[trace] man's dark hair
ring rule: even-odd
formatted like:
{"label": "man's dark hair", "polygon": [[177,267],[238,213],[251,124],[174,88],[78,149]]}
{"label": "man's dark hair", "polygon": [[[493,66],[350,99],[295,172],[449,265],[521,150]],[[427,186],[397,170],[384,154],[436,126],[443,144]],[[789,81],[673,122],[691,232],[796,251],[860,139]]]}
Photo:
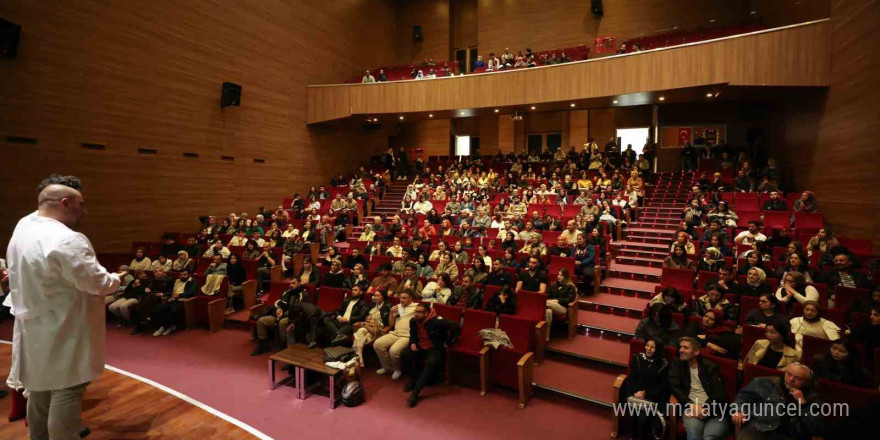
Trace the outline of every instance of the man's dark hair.
{"label": "man's dark hair", "polygon": [[754,224],[756,227],[760,227],[759,222],[756,220],[752,220],[747,223],[750,225]]}
{"label": "man's dark hair", "polygon": [[69,187],[76,190],[81,191],[83,187],[81,180],[75,176],[66,176],[58,174],[53,174],[42,180],[38,186],[38,193],[40,193],[48,186],[57,184]]}

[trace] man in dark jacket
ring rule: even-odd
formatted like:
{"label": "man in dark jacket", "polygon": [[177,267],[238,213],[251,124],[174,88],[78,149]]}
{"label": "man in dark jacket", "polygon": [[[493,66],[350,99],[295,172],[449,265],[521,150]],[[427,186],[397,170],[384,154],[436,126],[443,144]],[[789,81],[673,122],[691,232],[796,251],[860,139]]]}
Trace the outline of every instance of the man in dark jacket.
{"label": "man in dark jacket", "polygon": [[670,386],[673,394],[685,411],[675,411],[681,415],[689,439],[723,439],[727,435],[728,427],[724,412],[720,405],[727,402],[727,395],[719,368],[716,364],[704,359],[699,355],[702,345],[699,339],[683,336],[679,341],[679,359],[671,363],[669,373]]}
{"label": "man in dark jacket", "polygon": [[763,208],[764,211],[786,211],[788,208],[787,203],[784,199],[780,199],[778,191],[771,191],[769,200],[764,203]]}
{"label": "man in dark jacket", "polygon": [[505,264],[499,259],[495,259],[493,262],[493,269],[487,277],[485,281],[485,285],[500,286],[500,287],[509,286],[513,287],[513,280],[510,274],[504,270]]}
{"label": "man in dark jacket", "polygon": [[306,290],[301,286],[301,282],[299,278],[292,278],[289,287],[274,304],[267,308],[263,314],[257,320],[255,328],[255,334],[258,341],[258,347],[250,354],[253,356],[261,355],[270,351],[268,341],[270,332],[277,332],[279,343],[283,346],[289,346],[294,344],[293,340],[287,340],[287,334],[284,330],[290,323],[288,313],[289,309],[292,304],[300,302],[311,302],[312,300]]}
{"label": "man in dark jacket", "polygon": [[[784,377],[757,377],[739,391],[734,401],[736,413],[732,416],[733,423],[741,429],[736,439],[756,440],[763,439],[783,439],[804,440],[823,436],[824,421],[820,410],[821,402],[818,395],[811,387],[812,371],[804,365],[796,362],[789,365],[785,370]],[[801,407],[801,411],[787,412],[783,408]],[[766,404],[772,404],[772,411],[767,411]],[[765,407],[758,409],[759,404]]]}
{"label": "man in dark jacket", "polygon": [[184,312],[184,299],[195,297],[197,293],[198,283],[191,275],[189,271],[184,269],[179,274],[179,279],[175,281],[171,293],[163,298],[163,302],[154,309],[152,315],[152,320],[157,323],[160,327],[153,335],[157,337],[171,335],[177,328],[177,323]]}
{"label": "man in dark jacket", "polygon": [[404,392],[412,392],[407,401],[409,407],[414,407],[418,403],[420,391],[440,372],[444,365],[447,342],[456,337],[449,332],[454,331],[452,325],[441,317],[426,303],[419,303],[410,322],[409,347],[403,351],[401,357],[403,372],[411,378],[404,387]]}
{"label": "man in dark jacket", "polygon": [[351,294],[349,298],[344,300],[336,312],[332,315],[325,315],[322,321],[327,334],[333,337],[331,345],[339,345],[347,341],[352,337],[354,330],[353,324],[365,321],[368,312],[367,305],[362,298],[364,288],[359,284],[351,287]]}
{"label": "man in dark jacket", "polygon": [[474,285],[473,275],[466,274],[461,278],[462,284],[454,287],[452,296],[447,302],[448,305],[458,306],[475,309],[481,309],[483,302],[483,292]]}
{"label": "man in dark jacket", "polygon": [[305,334],[305,340],[308,344],[308,348],[313,348],[317,346],[317,327],[325,313],[313,303],[303,301],[294,303],[290,307],[288,313],[289,323],[286,328],[288,345],[296,344],[296,334],[301,332]]}
{"label": "man in dark jacket", "polygon": [[824,272],[821,278],[829,287],[832,293],[831,300],[837,299],[834,294],[834,289],[839,286],[866,289],[871,289],[871,284],[866,275],[852,270],[853,263],[852,262],[853,257],[847,253],[839,253],[833,257],[834,269]]}

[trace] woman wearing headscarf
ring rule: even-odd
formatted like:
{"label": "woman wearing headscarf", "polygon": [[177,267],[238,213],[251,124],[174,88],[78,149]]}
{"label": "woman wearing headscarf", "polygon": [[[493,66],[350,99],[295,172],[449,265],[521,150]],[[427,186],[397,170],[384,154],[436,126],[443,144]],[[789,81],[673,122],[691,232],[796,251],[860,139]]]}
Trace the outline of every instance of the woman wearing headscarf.
{"label": "woman wearing headscarf", "polygon": [[189,255],[187,251],[182,250],[178,252],[178,257],[172,263],[172,270],[178,272],[179,272],[185,269],[191,271],[193,270],[194,262],[193,260],[189,258]]}
{"label": "woman wearing headscarf", "polygon": [[840,338],[841,329],[834,323],[821,317],[821,309],[818,302],[814,301],[805,301],[802,316],[790,319],[791,330],[795,337],[796,347],[799,351],[802,350],[803,340],[803,335],[808,335],[816,338],[834,341]]}
{"label": "woman wearing headscarf", "polygon": [[[636,354],[631,358],[627,377],[621,385],[620,394],[621,402],[628,401],[634,396],[633,402],[644,401],[651,402],[653,407],[662,402],[668,402],[671,393],[668,378],[668,362],[664,357],[665,353],[663,341],[656,339],[648,339],[645,344],[644,352]],[[650,439],[652,434],[651,423],[655,418],[641,413],[635,417],[631,417],[632,439]]]}
{"label": "woman wearing headscarf", "polygon": [[243,284],[246,280],[247,277],[245,268],[241,261],[240,257],[236,254],[232,253],[229,258],[227,265],[227,276],[229,287],[227,295],[227,303],[226,312],[230,313],[234,312],[234,308],[233,297],[237,295],[241,297],[243,290]]}
{"label": "woman wearing headscarf", "polygon": [[683,334],[687,336],[700,339],[705,347],[711,350],[715,355],[730,358],[737,358],[741,342],[739,335],[735,334],[733,329],[726,325],[724,321],[724,313],[719,309],[710,309],[705,312],[699,321],[695,322],[691,322]]}
{"label": "woman wearing headscarf", "polygon": [[793,212],[817,212],[819,211],[817,202],[815,198],[815,194],[811,191],[804,191],[799,199],[794,202],[793,207]]}
{"label": "woman wearing headscarf", "polygon": [[719,267],[723,266],[725,262],[719,249],[714,247],[709,247],[704,252],[704,257],[700,261],[697,270],[702,271],[717,272]]}
{"label": "woman wearing headscarf", "polygon": [[146,255],[146,250],[142,247],[138,247],[136,250],[135,256],[129,265],[129,269],[133,271],[147,271],[151,270],[151,260]]}
{"label": "woman wearing headscarf", "polygon": [[761,294],[771,292],[771,289],[766,282],[766,275],[764,271],[757,267],[752,267],[747,273],[746,278],[746,282],[739,285],[738,294],[758,298]]}
{"label": "woman wearing headscarf", "polygon": [[743,364],[751,364],[773,369],[784,370],[791,363],[799,361],[802,353],[793,347],[787,339],[791,329],[789,323],[784,320],[777,320],[765,328],[765,335],[766,339],[760,339],[755,342],[746,356]]}

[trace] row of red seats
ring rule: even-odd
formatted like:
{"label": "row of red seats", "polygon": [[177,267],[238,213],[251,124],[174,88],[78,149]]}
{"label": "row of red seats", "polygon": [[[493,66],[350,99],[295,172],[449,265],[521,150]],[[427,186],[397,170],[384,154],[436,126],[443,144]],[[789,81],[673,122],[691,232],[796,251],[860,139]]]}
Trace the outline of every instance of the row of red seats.
{"label": "row of red seats", "polygon": [[633,52],[637,44],[641,50],[647,50],[659,48],[676,46],[701,41],[748,33],[766,29],[765,25],[758,23],[749,23],[706,29],[684,30],[669,32],[631,39],[624,42],[626,48],[626,52]]}

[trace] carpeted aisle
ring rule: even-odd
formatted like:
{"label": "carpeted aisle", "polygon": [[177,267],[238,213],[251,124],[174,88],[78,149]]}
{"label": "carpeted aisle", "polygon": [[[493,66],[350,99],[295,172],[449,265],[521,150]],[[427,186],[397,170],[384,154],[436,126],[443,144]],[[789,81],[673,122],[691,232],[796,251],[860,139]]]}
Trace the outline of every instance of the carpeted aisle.
{"label": "carpeted aisle", "polygon": [[[417,408],[407,409],[401,381],[392,382],[389,377],[376,376],[371,367],[362,379],[368,395],[366,403],[356,408],[339,407],[330,411],[327,397],[314,395],[303,401],[295,399],[293,388],[283,387],[270,392],[268,388],[267,358],[248,356],[253,347],[248,332],[241,330],[223,330],[212,335],[205,330],[198,329],[156,339],[149,335],[129,336],[129,330],[107,325],[107,363],[116,367],[158,382],[244,422],[278,440],[293,438],[304,439],[337,436],[354,439],[403,438],[436,439],[440,440],[477,438],[506,440],[544,438],[559,439],[606,439],[610,432],[610,411],[542,395],[532,400],[524,411],[517,409],[516,393],[498,388],[482,398],[476,390],[455,386],[430,387],[423,394],[424,398]],[[0,327],[0,339],[11,340],[11,321],[7,320]]]}

